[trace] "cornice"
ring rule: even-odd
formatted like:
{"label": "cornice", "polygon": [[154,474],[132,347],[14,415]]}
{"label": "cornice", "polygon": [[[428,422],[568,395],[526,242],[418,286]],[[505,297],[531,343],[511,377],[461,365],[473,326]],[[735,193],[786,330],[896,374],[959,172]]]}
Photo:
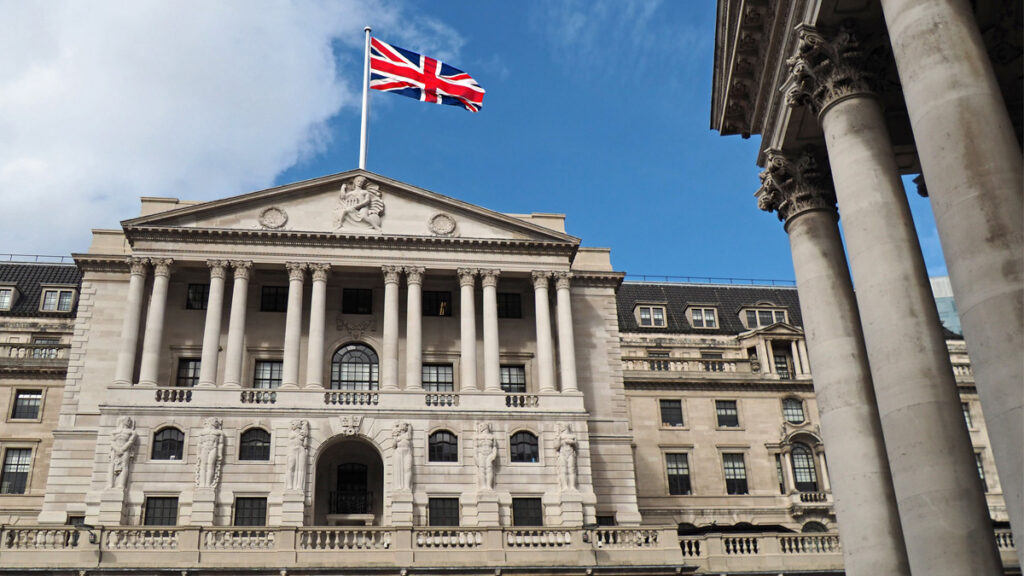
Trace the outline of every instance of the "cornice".
{"label": "cornice", "polygon": [[87,254],[72,254],[72,257],[79,268],[82,272],[130,272],[130,266],[125,255]]}
{"label": "cornice", "polygon": [[572,270],[572,286],[577,287],[610,287],[617,290],[622,283],[626,275],[624,272],[608,271],[610,272],[598,271],[588,271]]}
{"label": "cornice", "polygon": [[628,390],[657,391],[667,390],[728,391],[794,392],[814,392],[812,380],[790,380],[786,381],[778,380],[753,382],[749,380],[740,381],[678,380],[669,380],[664,382],[646,381],[624,381],[624,387]]}

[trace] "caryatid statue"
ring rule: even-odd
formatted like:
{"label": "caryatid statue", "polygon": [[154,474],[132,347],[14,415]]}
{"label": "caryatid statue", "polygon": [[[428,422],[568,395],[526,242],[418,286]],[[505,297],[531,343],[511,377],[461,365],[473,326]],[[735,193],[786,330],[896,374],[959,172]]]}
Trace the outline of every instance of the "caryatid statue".
{"label": "caryatid statue", "polygon": [[219,484],[225,444],[225,434],[222,429],[223,424],[221,418],[211,417],[204,420],[204,429],[199,433],[198,450],[198,455],[196,467],[196,486],[200,488],[214,488]]}
{"label": "caryatid statue", "polygon": [[286,490],[304,490],[309,434],[309,425],[307,420],[296,419],[291,421],[289,440],[286,479]]}
{"label": "caryatid statue", "polygon": [[577,439],[569,424],[560,424],[559,427],[557,457],[559,487],[563,491],[577,489]]}
{"label": "caryatid statue", "polygon": [[497,443],[488,423],[482,421],[478,426],[475,442],[476,456],[476,463],[478,470],[478,481],[479,487],[488,490],[493,490],[495,466],[498,452],[497,449]]}
{"label": "caryatid statue", "polygon": [[405,491],[411,489],[413,461],[412,452],[412,429],[410,424],[406,422],[395,422],[392,434],[394,445],[394,451],[392,463],[393,475],[393,486],[396,491]]}
{"label": "caryatid statue", "polygon": [[138,436],[133,419],[128,416],[120,416],[117,420],[117,426],[111,439],[107,481],[107,488],[114,488],[125,489],[131,463],[134,458]]}

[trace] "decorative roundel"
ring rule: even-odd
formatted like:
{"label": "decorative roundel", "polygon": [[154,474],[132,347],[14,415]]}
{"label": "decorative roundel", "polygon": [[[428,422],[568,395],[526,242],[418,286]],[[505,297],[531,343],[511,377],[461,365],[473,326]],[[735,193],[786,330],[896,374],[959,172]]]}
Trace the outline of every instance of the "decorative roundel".
{"label": "decorative roundel", "polygon": [[288,220],[288,215],[283,209],[276,207],[270,207],[263,210],[260,214],[258,220],[261,226],[270,229],[278,229],[284,226]]}
{"label": "decorative roundel", "polygon": [[429,229],[433,234],[443,236],[450,236],[454,234],[456,227],[456,221],[450,215],[443,213],[438,213],[431,218],[429,222]]}

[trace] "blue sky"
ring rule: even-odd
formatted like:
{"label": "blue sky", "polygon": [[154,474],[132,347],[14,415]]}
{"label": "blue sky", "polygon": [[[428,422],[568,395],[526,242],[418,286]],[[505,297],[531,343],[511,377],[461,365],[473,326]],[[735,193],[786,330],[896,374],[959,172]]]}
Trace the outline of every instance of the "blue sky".
{"label": "blue sky", "polygon": [[[12,52],[13,73],[0,76],[0,90],[24,97],[0,99],[0,142],[0,194],[23,207],[0,218],[0,251],[67,254],[87,249],[89,227],[113,227],[136,214],[138,196],[155,195],[205,200],[343,171],[357,167],[363,26],[369,24],[381,40],[440,58],[472,74],[487,91],[480,114],[381,93],[372,93],[368,170],[502,212],[558,212],[567,214],[567,229],[586,245],[611,247],[614,267],[632,274],[773,279],[793,279],[787,238],[775,216],[758,211],[753,195],[758,185],[757,138],[722,137],[708,129],[714,36],[715,2],[615,0],[468,3],[464,0],[273,3],[256,15],[241,5],[138,5],[127,11],[111,4],[85,11],[69,1],[38,10],[0,0],[5,12],[21,10],[18,29],[0,30],[0,51]],[[944,267],[927,200],[909,195],[930,271],[942,275]],[[44,198],[52,210],[35,212],[25,197]],[[122,22],[101,17],[104,6]],[[69,54],[82,61],[65,69]]]}

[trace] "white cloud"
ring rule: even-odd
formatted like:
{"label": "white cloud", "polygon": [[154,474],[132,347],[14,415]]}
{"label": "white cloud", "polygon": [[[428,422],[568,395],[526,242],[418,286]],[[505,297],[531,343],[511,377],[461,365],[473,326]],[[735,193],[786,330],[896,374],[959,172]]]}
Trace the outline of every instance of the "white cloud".
{"label": "white cloud", "polygon": [[[357,114],[364,24],[393,29],[402,21],[400,37],[455,56],[463,43],[458,33],[437,20],[415,16],[402,17],[402,5],[387,1],[273,2],[32,2],[0,0],[0,139],[0,252],[60,254],[88,249],[90,227],[117,227],[119,220],[137,215],[139,196],[173,196],[191,199],[211,199],[270,186],[278,173],[323,149],[329,136],[325,121],[347,108]],[[359,72],[340,76],[339,65]]]}

